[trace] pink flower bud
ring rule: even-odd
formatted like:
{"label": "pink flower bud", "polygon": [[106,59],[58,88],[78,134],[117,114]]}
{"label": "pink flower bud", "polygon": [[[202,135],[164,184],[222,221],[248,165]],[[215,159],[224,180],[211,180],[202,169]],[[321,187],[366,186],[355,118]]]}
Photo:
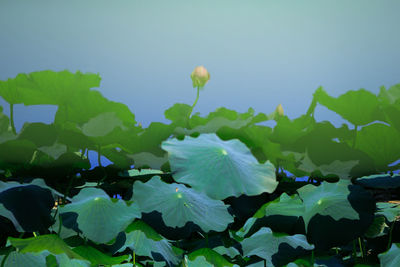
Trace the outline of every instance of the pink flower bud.
{"label": "pink flower bud", "polygon": [[197,66],[194,70],[191,75],[192,83],[193,81],[193,86],[194,88],[199,87],[201,88],[205,86],[205,85],[208,81],[210,79],[210,75],[207,70],[204,66]]}

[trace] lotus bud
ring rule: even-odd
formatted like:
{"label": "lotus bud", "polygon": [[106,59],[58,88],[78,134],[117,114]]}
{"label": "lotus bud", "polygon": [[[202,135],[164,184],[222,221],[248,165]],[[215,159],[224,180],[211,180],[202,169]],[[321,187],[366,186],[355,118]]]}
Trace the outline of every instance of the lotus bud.
{"label": "lotus bud", "polygon": [[197,66],[194,70],[191,75],[191,78],[193,83],[193,87],[196,88],[196,87],[203,88],[210,78],[210,75],[207,70],[204,66]]}
{"label": "lotus bud", "polygon": [[275,111],[278,116],[283,116],[284,115],[284,111],[282,106],[283,105],[279,104],[276,109]]}

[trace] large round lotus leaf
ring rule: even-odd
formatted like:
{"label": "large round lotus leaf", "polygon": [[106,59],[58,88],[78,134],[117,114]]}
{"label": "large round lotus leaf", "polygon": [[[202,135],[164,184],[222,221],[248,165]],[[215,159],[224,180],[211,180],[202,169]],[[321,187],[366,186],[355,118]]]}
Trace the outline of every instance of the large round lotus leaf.
{"label": "large round lotus leaf", "polygon": [[9,237],[9,241],[13,247],[17,248],[21,253],[40,253],[46,251],[50,252],[51,254],[58,255],[63,254],[67,255],[71,259],[79,259],[84,260],[81,256],[73,251],[61,238],[54,234],[48,235],[43,235],[35,237],[23,239]]}
{"label": "large round lotus leaf", "polygon": [[[31,267],[46,267],[46,256],[43,252],[43,254],[21,253],[14,251],[12,251],[5,260],[3,265],[1,266],[8,267],[14,267],[18,266]],[[3,261],[5,256],[0,256],[1,263]]]}
{"label": "large round lotus leaf", "polygon": [[380,100],[387,104],[393,104],[398,100],[400,99],[400,84],[396,84],[387,89],[384,86],[380,87],[380,91],[378,96],[379,100]]}
{"label": "large round lotus leaf", "polygon": [[186,125],[186,121],[188,118],[191,108],[189,105],[181,103],[176,103],[171,107],[164,111],[165,118],[171,121],[175,124],[183,127]]}
{"label": "large round lotus leaf", "polygon": [[38,150],[43,152],[55,159],[57,159],[63,154],[67,152],[67,146],[63,144],[55,142],[53,145],[49,146],[44,146],[38,147]]}
{"label": "large round lotus leaf", "polygon": [[34,179],[31,183],[25,184],[20,184],[16,182],[0,182],[0,215],[5,217],[12,221],[17,231],[22,232],[27,232],[44,231],[53,224],[53,220],[51,214],[52,209],[54,205],[54,196],[56,195],[60,196],[60,194],[46,185],[42,179]]}
{"label": "large round lotus leaf", "polygon": [[312,162],[306,150],[304,157],[301,161],[301,164],[297,168],[301,170],[307,172],[308,175],[317,170],[319,170],[323,176],[331,174],[337,175],[341,179],[349,179],[351,171],[359,162],[359,160],[352,160],[344,161],[336,160],[328,164],[323,164],[318,166]]}
{"label": "large round lotus leaf", "polygon": [[0,168],[4,169],[9,166],[13,166],[17,165],[28,164],[31,160],[34,153],[37,148],[34,143],[28,140],[9,140],[0,144]]}
{"label": "large round lotus leaf", "polygon": [[302,215],[304,211],[304,207],[303,203],[297,194],[290,196],[285,193],[281,193],[283,194],[276,200],[270,202],[266,204],[260,209],[258,213],[255,214],[255,217],[260,218],[260,215],[267,216],[277,215],[292,216],[296,216],[298,217]]}
{"label": "large round lotus leaf", "polygon": [[[202,266],[229,267],[237,267],[237,265],[235,265],[226,260],[224,257],[215,251],[211,249],[207,248],[202,248],[188,254],[187,259],[185,258],[186,259],[188,263],[192,262],[199,263],[204,263],[206,264]],[[196,266],[201,266],[201,265],[193,265]],[[188,267],[189,266],[193,266],[189,264]],[[196,259],[201,258],[198,260]]]}
{"label": "large round lotus leaf", "polygon": [[57,137],[57,130],[54,126],[53,124],[46,124],[42,123],[38,122],[40,123],[24,123],[24,124],[19,134],[17,139],[24,140],[28,140],[34,143],[37,147],[44,146],[50,146],[56,141]]}
{"label": "large round lotus leaf", "polygon": [[250,151],[243,143],[238,140],[232,140],[224,141],[220,139],[214,134],[203,134],[196,138],[187,137],[182,141],[175,139],[162,142],[162,148],[168,152],[170,165],[173,172],[173,177],[179,182],[188,184],[198,191],[206,193],[210,197],[216,199],[224,199],[231,196],[239,196],[243,194],[250,196],[257,195],[265,192],[272,193],[276,188],[278,184],[276,180],[274,166],[268,161],[264,164],[260,164]]}
{"label": "large round lotus leaf", "polygon": [[354,182],[364,187],[380,189],[391,189],[400,188],[400,175],[397,174],[392,176],[389,174],[376,174],[378,175],[374,175],[364,176],[359,178]]}
{"label": "large round lotus leaf", "polygon": [[293,236],[278,234],[274,234],[270,228],[264,227],[248,238],[244,239],[241,243],[244,256],[250,256],[255,255],[264,259],[267,261],[267,266],[281,266],[288,263],[303,254],[306,254],[306,250],[313,250],[314,246],[308,243],[306,237],[298,234]]}
{"label": "large round lotus leaf", "polygon": [[393,243],[390,249],[386,252],[378,255],[380,262],[382,267],[396,267],[400,266],[400,244],[397,244]]}
{"label": "large round lotus leaf", "polygon": [[79,97],[82,93],[87,92],[94,87],[99,87],[100,83],[100,75],[89,73],[84,74],[80,72],[72,73],[66,70],[58,72],[47,70],[44,71],[32,72],[28,74],[22,73],[17,75],[15,78],[0,82],[1,95],[8,103],[24,103],[24,105],[40,105],[44,104],[53,105],[59,105],[72,102]]}
{"label": "large round lotus leaf", "polygon": [[[72,259],[68,258],[68,256],[64,254],[61,254],[56,256],[56,260],[58,264],[59,267],[90,267],[92,266],[90,262],[87,260]],[[46,266],[49,267],[49,265]],[[114,264],[113,266],[115,266]]]}
{"label": "large round lotus leaf", "polygon": [[108,113],[103,113],[93,118],[92,118],[86,123],[82,126],[82,132],[86,135],[91,137],[95,137],[104,136],[108,134],[113,131],[116,127],[120,127],[124,129],[123,122],[116,116],[114,112],[106,112]]}
{"label": "large round lotus leaf", "polygon": [[235,257],[240,255],[240,253],[236,248],[232,246],[230,247],[226,247],[222,245],[223,246],[214,247],[213,250],[217,252],[217,253],[221,255],[225,255],[231,258],[235,258]]}
{"label": "large round lotus leaf", "polygon": [[360,218],[356,210],[353,209],[347,197],[350,193],[348,188],[349,182],[344,180],[342,180],[337,183],[330,183],[324,182],[318,187],[310,184],[298,189],[298,193],[304,204],[304,213],[302,216],[304,220],[306,232],[311,218],[317,214],[324,215],[328,215],[337,221],[343,218],[354,220],[359,220]]}
{"label": "large round lotus leaf", "polygon": [[186,260],[187,266],[196,267],[214,267],[214,265],[208,262],[204,256],[198,256],[198,257],[191,261],[192,260]]}
{"label": "large round lotus leaf", "polygon": [[374,160],[375,165],[380,170],[385,171],[388,169],[388,165],[400,159],[400,133],[393,127],[378,123],[374,123],[364,127],[357,133],[355,148],[360,150],[364,152]]}
{"label": "large round lotus leaf", "polygon": [[371,92],[364,89],[360,89],[356,91],[349,91],[341,95],[337,99],[327,94],[327,92],[321,87],[316,90],[314,94],[314,98],[321,104],[340,115],[347,120],[353,124],[358,126],[367,124],[373,122],[377,120],[383,120],[383,114],[378,110],[379,102],[377,96]]}
{"label": "large round lotus leaf", "polygon": [[[281,232],[290,233],[289,229],[294,229],[294,226],[298,223],[298,218],[302,216],[304,212],[304,206],[302,201],[297,194],[290,196],[283,192],[280,197],[276,198],[276,199],[265,204],[255,213],[253,217],[249,218],[244,225],[240,230],[236,232],[236,236],[240,238],[248,237],[250,235],[258,231],[262,227],[266,226],[270,227],[274,231]],[[278,224],[274,223],[278,218],[279,220]]]}
{"label": "large round lotus leaf", "polygon": [[134,183],[133,190],[133,198],[138,204],[142,212],[147,213],[157,211],[161,213],[164,222],[167,226],[174,227],[182,227],[189,222],[193,222],[206,232],[211,230],[218,231],[224,231],[229,223],[233,222],[233,217],[228,213],[227,206],[221,201],[212,199],[204,194],[180,184],[167,184],[161,181],[159,176],[156,176],[146,183],[138,181]]}
{"label": "large round lotus leaf", "polygon": [[396,218],[400,217],[400,204],[384,202],[378,202],[377,205],[378,210],[376,213],[376,215],[383,215],[389,222],[393,222],[397,219]]}
{"label": "large round lotus leaf", "polygon": [[[326,250],[335,247],[339,247],[347,244],[353,240],[365,234],[373,222],[376,209],[376,204],[372,194],[361,187],[357,185],[350,184],[346,187],[342,189],[340,185],[330,184],[329,188],[326,186],[324,192],[314,186],[314,191],[322,196],[326,195],[328,198],[314,199],[315,203],[311,204],[311,199],[303,195],[304,205],[306,210],[305,214],[312,217],[307,224],[307,239],[314,244],[317,250]],[[345,196],[345,192],[348,188],[349,194]],[[342,195],[343,199],[339,196],[335,196],[335,194]],[[318,205],[322,207],[314,207]],[[314,211],[315,215],[311,215]],[[302,217],[305,221],[305,216]]]}
{"label": "large round lotus leaf", "polygon": [[78,254],[92,263],[92,266],[107,265],[120,264],[120,263],[129,259],[129,255],[122,255],[114,257],[113,257],[102,252],[93,247],[84,245],[85,246],[80,246],[73,248],[73,251]]}
{"label": "large round lotus leaf", "polygon": [[138,220],[129,225],[125,231],[126,235],[126,239],[124,245],[117,252],[122,252],[128,247],[136,253],[137,255],[149,257],[156,261],[162,261],[166,262],[170,266],[174,266],[179,263],[179,259],[177,255],[173,252],[172,245],[165,239],[161,236],[153,229],[145,223],[139,220]]}
{"label": "large round lotus leaf", "polygon": [[161,157],[159,157],[154,154],[147,152],[139,152],[141,153],[133,154],[129,154],[126,156],[134,160],[134,164],[136,168],[141,168],[143,167],[155,169],[161,169],[164,164],[168,162],[168,159],[166,153]]}
{"label": "large round lotus leaf", "polygon": [[79,194],[72,198],[72,202],[60,208],[60,214],[66,216],[75,214],[76,220],[75,227],[78,227],[80,231],[82,231],[84,236],[95,242],[102,243],[106,243],[116,237],[118,233],[122,231],[136,218],[140,218],[140,212],[135,202],[134,204],[128,205],[123,200],[112,200],[103,190],[96,188],[84,188],[79,193]]}

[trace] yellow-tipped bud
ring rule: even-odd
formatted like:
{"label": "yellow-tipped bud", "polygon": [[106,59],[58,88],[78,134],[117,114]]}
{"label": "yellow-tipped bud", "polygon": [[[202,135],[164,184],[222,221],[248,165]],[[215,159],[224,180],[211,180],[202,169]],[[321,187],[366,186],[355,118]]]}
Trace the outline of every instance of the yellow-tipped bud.
{"label": "yellow-tipped bud", "polygon": [[204,66],[197,66],[194,70],[191,75],[192,83],[193,81],[193,86],[194,88],[199,87],[201,88],[205,86],[205,85],[208,81],[210,79],[210,75],[207,70]]}
{"label": "yellow-tipped bud", "polygon": [[279,104],[276,109],[275,111],[278,116],[283,116],[284,115],[284,111],[282,106],[283,105]]}

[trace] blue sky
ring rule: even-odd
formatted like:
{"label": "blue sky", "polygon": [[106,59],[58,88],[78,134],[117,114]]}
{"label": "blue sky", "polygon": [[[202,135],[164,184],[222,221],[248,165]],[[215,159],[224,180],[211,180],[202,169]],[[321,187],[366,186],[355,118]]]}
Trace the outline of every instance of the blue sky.
{"label": "blue sky", "polygon": [[[382,85],[387,87],[400,82],[400,36],[398,32],[400,24],[400,1],[391,0],[379,1],[366,0],[306,1],[213,1],[209,0],[199,1],[153,1],[123,0],[115,1],[7,0],[0,0],[0,7],[0,80],[15,77],[18,73],[45,70],[64,70],[100,73],[102,80],[100,90],[104,96],[114,101],[125,103],[144,126],[153,121],[165,121],[163,111],[177,102],[192,104],[197,93],[191,86],[190,74],[195,66],[203,65],[210,71],[211,79],[206,86],[194,111],[205,115],[221,106],[243,112],[252,107],[258,112],[270,113],[281,102],[288,117],[294,118],[304,113],[310,103],[313,91],[321,85],[332,95],[337,96],[349,90],[364,88],[376,93]],[[18,104],[15,108],[17,130],[21,127],[24,121],[52,122],[56,107],[26,107]],[[342,122],[339,117],[320,106],[315,117],[320,120],[330,120],[337,124]],[[0,104],[9,112],[5,102],[1,100]]]}

